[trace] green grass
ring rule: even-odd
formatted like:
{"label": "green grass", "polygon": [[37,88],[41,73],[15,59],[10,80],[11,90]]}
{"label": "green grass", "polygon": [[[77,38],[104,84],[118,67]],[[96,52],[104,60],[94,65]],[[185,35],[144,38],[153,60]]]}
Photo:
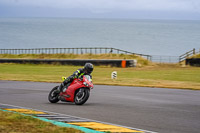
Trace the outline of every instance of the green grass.
{"label": "green grass", "polygon": [[188,58],[200,58],[200,54],[195,54],[197,55],[194,55]]}
{"label": "green grass", "polygon": [[8,112],[0,111],[0,119],[1,117],[0,124],[0,133],[53,133],[64,133],[62,132],[69,133],[82,133],[84,132],[74,129],[70,128],[60,127],[54,125],[50,123],[44,122],[42,121],[37,119],[30,116],[25,116],[20,114]]}
{"label": "green grass", "polygon": [[[140,67],[132,68],[123,68],[111,67],[95,66],[93,73],[93,80],[94,84],[116,85],[135,86],[161,87],[170,88],[191,89],[200,90],[200,67],[181,67],[177,65],[155,65],[153,66]],[[83,66],[72,66],[52,65],[48,65],[42,64],[44,65],[22,64],[0,64],[0,80],[11,80],[28,81],[51,82],[58,82],[58,83],[62,82],[61,77],[64,76],[68,76],[72,74],[76,70]],[[118,76],[116,80],[111,79],[111,74],[114,70],[118,72]]]}

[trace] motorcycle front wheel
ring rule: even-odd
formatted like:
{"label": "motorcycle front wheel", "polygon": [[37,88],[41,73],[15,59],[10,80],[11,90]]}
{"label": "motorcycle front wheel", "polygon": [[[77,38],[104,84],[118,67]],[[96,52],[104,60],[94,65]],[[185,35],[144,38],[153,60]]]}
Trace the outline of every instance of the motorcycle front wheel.
{"label": "motorcycle front wheel", "polygon": [[60,100],[58,99],[59,93],[56,93],[58,86],[57,86],[53,88],[50,92],[48,96],[48,100],[52,103],[56,103]]}
{"label": "motorcycle front wheel", "polygon": [[85,89],[81,88],[79,90],[75,95],[75,99],[74,100],[76,105],[82,105],[83,104],[88,100],[90,93],[89,89]]}

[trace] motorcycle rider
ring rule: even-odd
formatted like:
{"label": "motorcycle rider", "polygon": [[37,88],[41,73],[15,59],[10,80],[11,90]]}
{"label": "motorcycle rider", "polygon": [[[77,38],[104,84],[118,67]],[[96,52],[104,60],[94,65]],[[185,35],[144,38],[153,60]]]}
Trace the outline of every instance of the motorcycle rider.
{"label": "motorcycle rider", "polygon": [[86,63],[84,67],[85,68],[81,68],[75,71],[72,75],[65,79],[63,83],[60,83],[62,84],[58,87],[57,91],[58,89],[58,92],[62,92],[63,90],[63,88],[66,84],[67,86],[68,87],[75,78],[78,78],[83,75],[90,75],[90,76],[92,80],[91,72],[92,74],[93,68],[93,64],[89,63]]}

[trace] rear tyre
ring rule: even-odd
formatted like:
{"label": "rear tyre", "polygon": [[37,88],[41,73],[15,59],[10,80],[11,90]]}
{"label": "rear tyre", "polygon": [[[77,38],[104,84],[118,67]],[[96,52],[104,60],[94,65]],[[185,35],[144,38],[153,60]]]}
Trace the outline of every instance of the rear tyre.
{"label": "rear tyre", "polygon": [[[88,100],[90,93],[89,89],[81,88],[79,90],[75,95],[75,104],[78,105],[82,105],[83,104]],[[81,90],[83,91],[80,91]]]}
{"label": "rear tyre", "polygon": [[48,100],[52,103],[56,103],[60,100],[58,98],[59,94],[57,90],[58,86],[57,86],[53,88],[50,92],[48,96]]}

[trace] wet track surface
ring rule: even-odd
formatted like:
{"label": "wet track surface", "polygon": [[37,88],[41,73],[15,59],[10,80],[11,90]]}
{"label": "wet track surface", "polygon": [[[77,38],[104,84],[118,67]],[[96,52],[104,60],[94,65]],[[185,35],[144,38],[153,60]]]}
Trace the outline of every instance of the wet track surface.
{"label": "wet track surface", "polygon": [[72,103],[67,103],[61,102],[54,104],[49,103],[47,97],[49,92],[52,88],[59,84],[53,83],[27,82],[13,81],[0,81],[0,103],[13,105],[48,111],[64,114],[111,123],[131,127],[163,133],[186,133],[190,132],[194,133],[198,133],[200,129],[200,91],[174,89],[158,88],[136,87],[110,86],[99,85],[95,85],[91,93],[89,100],[83,106],[78,106]]}

